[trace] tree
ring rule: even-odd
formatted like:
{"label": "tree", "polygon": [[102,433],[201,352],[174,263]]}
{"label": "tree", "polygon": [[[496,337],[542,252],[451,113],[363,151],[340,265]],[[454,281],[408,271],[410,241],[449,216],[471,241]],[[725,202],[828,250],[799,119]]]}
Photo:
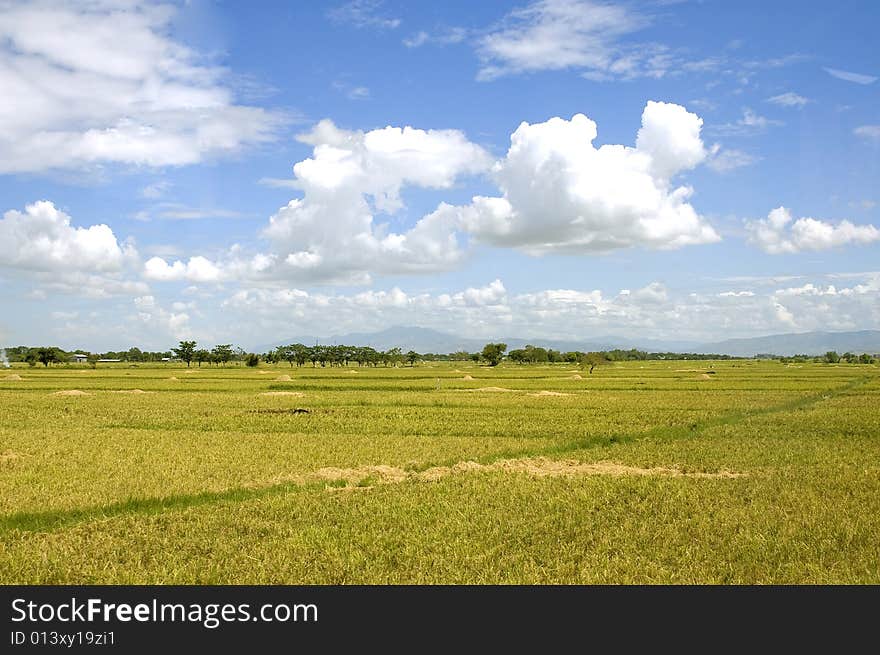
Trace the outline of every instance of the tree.
{"label": "tree", "polygon": [[250,367],[254,367],[258,366],[260,360],[259,356],[253,353],[248,353],[244,359],[246,366]]}
{"label": "tree", "polygon": [[592,374],[595,367],[603,364],[608,361],[604,353],[598,352],[591,352],[584,354],[581,360],[583,365],[589,365],[589,373]]}
{"label": "tree", "polygon": [[203,349],[199,349],[194,352],[193,356],[195,360],[201,368],[202,362],[209,361],[211,360],[211,354],[209,350]]}
{"label": "tree", "polygon": [[382,359],[385,366],[391,365],[396,367],[404,358],[401,348],[396,347],[382,353]]}
{"label": "tree", "polygon": [[487,343],[484,347],[481,354],[482,358],[486,360],[493,367],[498,365],[504,353],[507,349],[507,344],[501,343]]}
{"label": "tree", "polygon": [[178,347],[172,349],[176,357],[186,362],[188,367],[189,367],[194,357],[196,349],[196,341],[180,341]]}
{"label": "tree", "polygon": [[419,354],[412,350],[411,350],[406,353],[406,358],[412,368],[414,366],[415,362],[419,360]]}
{"label": "tree", "polygon": [[212,350],[211,354],[217,363],[224,364],[231,360],[233,356],[233,352],[231,344],[216,345]]}
{"label": "tree", "polygon": [[835,364],[840,361],[840,357],[836,351],[828,351],[824,356],[823,361],[826,363],[830,363]]}
{"label": "tree", "polygon": [[48,367],[52,363],[60,363],[62,361],[62,353],[57,347],[41,347],[36,350],[35,356],[36,360]]}
{"label": "tree", "polygon": [[859,356],[859,360],[858,360],[860,364],[871,364],[875,361],[874,360],[872,356],[866,353],[864,353]]}

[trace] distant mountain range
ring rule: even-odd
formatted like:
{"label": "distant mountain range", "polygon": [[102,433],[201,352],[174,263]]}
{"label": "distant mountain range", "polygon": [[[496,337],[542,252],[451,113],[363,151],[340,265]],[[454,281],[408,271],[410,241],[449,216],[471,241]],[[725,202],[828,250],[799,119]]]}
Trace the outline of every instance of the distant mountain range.
{"label": "distant mountain range", "polygon": [[481,350],[487,341],[505,342],[509,349],[521,348],[528,344],[564,351],[593,351],[634,348],[654,352],[678,352],[711,353],[750,357],[759,354],[791,355],[798,354],[818,355],[829,351],[863,353],[880,353],[880,330],[849,332],[815,332],[783,334],[749,338],[733,339],[710,343],[645,339],[632,339],[608,336],[581,341],[570,341],[534,338],[530,339],[515,338],[475,339],[457,336],[427,328],[396,326],[381,331],[369,333],[352,333],[327,337],[305,336],[294,337],[258,348],[258,352],[266,352],[279,346],[293,343],[314,344],[341,344],[357,346],[369,346],[381,350],[399,347],[405,351],[412,350],[421,353],[449,353],[464,350],[472,353]]}
{"label": "distant mountain range", "polygon": [[740,356],[751,356],[758,354],[792,355],[797,354],[817,355],[830,351],[836,351],[841,354],[848,351],[859,354],[865,352],[873,354],[880,353],[880,331],[875,330],[848,332],[819,332],[795,333],[738,339],[731,339],[715,343],[705,344],[692,352],[707,352]]}

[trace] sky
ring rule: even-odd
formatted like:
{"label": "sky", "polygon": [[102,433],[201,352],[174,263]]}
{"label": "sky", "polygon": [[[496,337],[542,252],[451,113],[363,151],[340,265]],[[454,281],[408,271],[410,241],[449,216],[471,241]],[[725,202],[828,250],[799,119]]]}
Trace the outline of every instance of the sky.
{"label": "sky", "polygon": [[294,336],[373,331],[397,325],[429,327],[470,338],[592,339],[605,336],[701,341],[815,330],[880,329],[880,52],[875,46],[880,4],[868,1],[800,2],[525,0],[510,2],[210,2],[146,3],[127,0],[0,2],[0,345],[55,345],[99,351],[135,347],[164,350],[185,339],[255,348]]}

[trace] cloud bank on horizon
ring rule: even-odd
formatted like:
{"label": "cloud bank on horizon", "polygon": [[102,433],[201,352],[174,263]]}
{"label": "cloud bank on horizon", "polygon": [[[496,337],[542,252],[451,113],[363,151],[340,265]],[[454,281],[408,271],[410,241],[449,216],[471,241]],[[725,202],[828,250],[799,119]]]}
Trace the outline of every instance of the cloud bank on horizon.
{"label": "cloud bank on horizon", "polygon": [[[353,100],[376,103],[376,91],[354,98],[341,96],[331,78],[323,117],[285,146],[282,136],[299,109],[247,103],[229,64],[219,65],[180,37],[187,7],[130,1],[0,3],[0,78],[14,100],[0,108],[0,185],[27,178],[0,219],[0,297],[19,310],[0,327],[12,337],[96,343],[102,332],[147,340],[184,338],[267,343],[273,333],[412,323],[483,336],[518,331],[527,336],[578,338],[611,333],[700,338],[822,328],[850,329],[880,327],[878,275],[868,263],[876,256],[880,232],[870,218],[876,205],[857,171],[837,192],[862,194],[845,205],[861,215],[819,219],[779,167],[779,153],[755,154],[754,139],[779,140],[796,113],[804,120],[828,103],[817,89],[801,94],[783,80],[774,88],[756,80],[805,61],[800,55],[753,60],[734,54],[740,45],[696,60],[692,49],[665,44],[650,36],[663,18],[618,3],[546,0],[511,10],[485,29],[429,26],[393,47],[442,59],[451,47],[472,47],[480,67],[471,83],[477,95],[490,84],[526,88],[538,74],[567,76],[570,84],[601,88],[609,101],[534,99],[523,114],[543,113],[542,120],[513,122],[504,141],[487,139],[463,109],[453,124],[441,114],[377,128],[357,128],[357,113],[336,120],[332,105]],[[378,2],[352,2],[313,18],[335,31],[350,30],[366,41],[412,23]],[[776,260],[802,285],[767,289],[760,280],[737,286],[688,267],[704,266],[706,248],[714,260],[742,261],[739,277],[768,281]],[[287,179],[255,174],[240,180],[241,162],[283,158],[290,149],[302,152]],[[725,84],[736,104],[724,118],[708,98],[680,101],[682,84],[703,94]],[[844,131],[877,163],[873,124],[859,114]],[[815,65],[825,80],[851,82],[851,94],[872,87],[871,75]],[[614,84],[639,84],[649,85],[641,102],[615,95]],[[790,117],[761,116],[739,99],[749,94]],[[50,297],[66,308],[56,321],[39,310]],[[275,210],[223,207],[237,192],[255,206]],[[840,271],[845,250],[862,263],[860,270]],[[194,228],[149,217],[186,216]],[[654,269],[635,273],[631,258],[653,263]],[[573,272],[564,288],[553,270],[562,267]],[[225,184],[205,188],[202,179],[221,175]],[[824,253],[836,268],[817,267],[815,257]],[[851,287],[831,283],[841,274],[855,278]],[[85,188],[77,175],[102,171]],[[494,270],[495,282],[480,287],[479,278]],[[376,90],[374,80],[346,85]],[[279,207],[278,192],[297,195]],[[126,193],[131,178],[138,180],[138,192]],[[626,119],[640,106],[640,122]],[[755,202],[740,202],[755,188]],[[576,104],[583,112],[557,111]],[[427,114],[417,98],[412,109]],[[98,207],[102,220],[88,219]]]}

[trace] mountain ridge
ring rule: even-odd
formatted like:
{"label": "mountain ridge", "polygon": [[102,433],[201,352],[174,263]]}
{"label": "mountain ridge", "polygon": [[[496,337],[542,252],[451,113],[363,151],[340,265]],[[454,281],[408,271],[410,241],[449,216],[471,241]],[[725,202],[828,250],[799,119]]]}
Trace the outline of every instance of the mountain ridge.
{"label": "mountain ridge", "polygon": [[580,340],[504,337],[481,339],[457,336],[430,328],[411,326],[394,326],[375,332],[355,332],[327,337],[305,336],[294,337],[258,348],[258,352],[266,352],[279,346],[294,343],[332,345],[370,346],[383,351],[397,346],[405,351],[414,350],[420,353],[449,353],[461,350],[477,352],[489,341],[507,343],[509,350],[523,347],[528,344],[564,351],[576,350],[591,351],[634,348],[654,352],[686,352],[750,357],[759,354],[786,356],[798,354],[819,355],[828,351],[880,353],[880,330],[869,330],[838,332],[818,331],[766,335],[757,337],[738,338],[712,342],[666,341],[662,340],[604,336]]}

